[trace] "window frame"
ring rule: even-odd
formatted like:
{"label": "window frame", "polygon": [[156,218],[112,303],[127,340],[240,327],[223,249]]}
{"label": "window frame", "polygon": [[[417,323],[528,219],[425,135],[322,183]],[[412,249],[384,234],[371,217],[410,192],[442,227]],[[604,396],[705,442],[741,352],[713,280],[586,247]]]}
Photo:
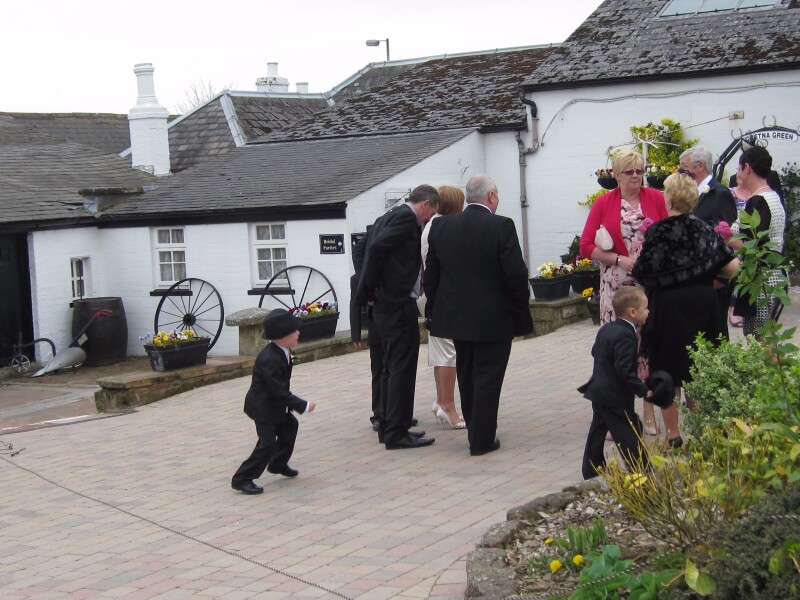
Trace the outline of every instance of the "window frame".
{"label": "window frame", "polygon": [[671,7],[687,0],[669,0],[659,13],[659,17],[670,17],[679,18],[693,16],[700,16],[708,14],[715,14],[732,12],[736,12],[741,10],[774,8],[782,5],[782,0],[763,0],[763,4],[742,6],[743,2],[758,2],[761,0],[735,0],[735,6],[721,9],[711,8],[704,10],[705,7],[713,5],[713,0],[691,0],[698,2],[699,5],[696,10],[678,13],[674,12],[670,12]]}
{"label": "window frame", "polygon": [[[187,258],[186,229],[182,226],[171,226],[167,227],[152,227],[153,268],[154,280],[156,288],[163,289],[169,288],[177,282],[188,277]],[[162,279],[162,265],[167,265],[168,263],[171,267],[173,279],[168,280]],[[169,231],[169,242],[160,241],[160,232]],[[170,262],[162,262],[161,252],[170,252]],[[176,265],[183,265],[183,272],[182,276],[176,277],[175,268]],[[183,261],[175,261],[174,252],[183,252]],[[173,234],[180,230],[182,241],[173,241]]]}
{"label": "window frame", "polygon": [[[81,300],[92,295],[91,290],[91,277],[90,258],[87,256],[75,256],[70,258],[70,267],[71,297],[72,301]],[[76,294],[76,287],[79,283],[82,288],[82,294]],[[76,265],[80,265],[81,274],[76,276]]]}
{"label": "window frame", "polygon": [[[251,274],[251,283],[254,288],[262,288],[266,286],[275,274],[289,267],[289,253],[287,229],[287,224],[284,220],[252,223],[249,227]],[[271,254],[276,249],[284,249],[284,257],[276,259],[273,255],[267,261],[259,257],[259,250],[270,250]],[[269,262],[272,266],[272,275],[265,279],[261,279],[259,265],[263,262]],[[270,239],[257,239],[260,227],[269,227]],[[273,227],[283,227],[283,238],[274,237]],[[276,280],[277,283],[289,285],[287,279]],[[275,263],[283,264],[280,268],[275,267]]]}

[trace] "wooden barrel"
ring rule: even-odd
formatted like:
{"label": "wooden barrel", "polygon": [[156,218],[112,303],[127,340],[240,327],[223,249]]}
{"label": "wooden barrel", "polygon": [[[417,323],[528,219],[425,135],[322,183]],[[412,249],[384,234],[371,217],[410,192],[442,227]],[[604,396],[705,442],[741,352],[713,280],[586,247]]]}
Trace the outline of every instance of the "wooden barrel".
{"label": "wooden barrel", "polygon": [[96,318],[85,332],[87,339],[81,346],[87,354],[87,359],[84,364],[88,366],[96,366],[112,364],[122,361],[127,357],[127,342],[128,334],[126,317],[122,299],[118,297],[98,297],[78,300],[73,301],[73,315],[72,328],[73,338],[77,337],[81,330],[91,321],[94,314],[104,309],[111,310],[110,314]]}

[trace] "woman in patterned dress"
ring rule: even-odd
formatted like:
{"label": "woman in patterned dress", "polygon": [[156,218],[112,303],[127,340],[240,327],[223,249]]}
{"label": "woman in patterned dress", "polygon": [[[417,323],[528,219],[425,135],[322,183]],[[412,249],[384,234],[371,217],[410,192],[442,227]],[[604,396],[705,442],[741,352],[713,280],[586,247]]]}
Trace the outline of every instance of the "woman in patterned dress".
{"label": "woman in patterned dress", "polygon": [[[644,172],[644,159],[640,153],[630,150],[622,150],[612,157],[612,168],[619,185],[616,189],[598,197],[591,209],[581,236],[580,245],[580,255],[601,262],[600,307],[601,326],[615,318],[611,302],[614,292],[624,285],[638,285],[630,273],[642,247],[647,225],[668,217],[663,194],[658,190],[642,187]],[[656,432],[653,404],[644,402],[644,417],[645,431],[653,436]],[[596,234],[601,225],[606,229],[613,243],[610,248],[601,248],[596,243]]]}
{"label": "woman in patterned dress", "polygon": [[[760,221],[757,232],[767,231],[769,241],[774,243],[778,252],[782,252],[784,243],[785,211],[779,196],[766,182],[772,166],[772,159],[767,150],[759,146],[753,146],[744,151],[740,157],[737,173],[737,181],[740,186],[750,191],[751,195],[746,204],[744,209],[747,214],[759,213]],[[755,335],[757,330],[776,314],[780,301],[773,295],[768,296],[761,294],[757,303],[751,304],[750,296],[739,294],[733,313],[743,317],[743,334],[748,335]],[[772,286],[786,280],[785,276],[779,269],[770,273],[769,282]],[[729,245],[737,250],[742,244],[743,240],[730,240]],[[732,233],[740,233],[738,220],[732,227]],[[748,230],[745,234],[752,239],[753,233]]]}

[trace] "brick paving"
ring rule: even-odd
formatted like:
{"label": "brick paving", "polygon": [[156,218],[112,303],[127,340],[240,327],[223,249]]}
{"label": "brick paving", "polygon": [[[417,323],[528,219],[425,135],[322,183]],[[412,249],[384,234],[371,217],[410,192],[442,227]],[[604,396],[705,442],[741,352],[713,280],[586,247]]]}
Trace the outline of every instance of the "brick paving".
{"label": "brick paving", "polygon": [[230,476],[256,443],[253,424],[241,411],[249,378],[236,379],[192,391],[139,408],[133,414],[5,435],[1,439],[25,450],[15,456],[0,455],[0,596],[5,599],[115,598],[328,599],[380,600],[389,598],[451,600],[465,597],[465,557],[490,526],[505,519],[507,509],[580,480],[580,458],[590,415],[588,404],[574,389],[587,379],[592,366],[589,353],[596,330],[587,319],[546,336],[514,343],[498,416],[501,450],[481,457],[469,457],[464,431],[440,431],[429,408],[436,394],[423,346],[419,364],[415,415],[437,442],[429,448],[386,452],[369,428],[369,354],[362,352],[296,366],[293,375],[294,392],[319,404],[316,412],[303,416],[292,466],[301,471],[296,480],[265,475],[263,496],[246,496],[230,489]]}

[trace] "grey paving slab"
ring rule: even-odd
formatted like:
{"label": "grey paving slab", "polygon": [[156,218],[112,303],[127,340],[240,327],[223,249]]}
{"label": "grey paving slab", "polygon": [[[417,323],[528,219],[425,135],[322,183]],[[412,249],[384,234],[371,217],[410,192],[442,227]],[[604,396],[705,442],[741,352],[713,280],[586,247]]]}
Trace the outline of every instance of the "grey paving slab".
{"label": "grey paving slab", "polygon": [[429,408],[436,393],[423,346],[419,362],[415,413],[422,427],[437,438],[430,448],[386,452],[369,426],[369,360],[366,351],[296,366],[293,375],[294,392],[319,404],[316,412],[303,416],[292,466],[301,471],[297,479],[268,476],[259,481],[266,488],[262,496],[245,496],[230,489],[230,476],[255,443],[254,427],[241,410],[249,378],[227,381],[169,398],[117,418],[82,422],[63,427],[20,432],[0,438],[25,450],[13,457],[0,455],[0,596],[4,598],[265,598],[272,599],[349,598],[363,600],[390,598],[452,600],[463,598],[466,580],[465,558],[488,527],[504,519],[507,509],[580,480],[580,458],[590,415],[589,404],[574,390],[587,379],[591,368],[589,352],[597,329],[587,320],[542,337],[514,343],[498,416],[501,450],[482,457],[469,457],[464,431],[440,430]]}

